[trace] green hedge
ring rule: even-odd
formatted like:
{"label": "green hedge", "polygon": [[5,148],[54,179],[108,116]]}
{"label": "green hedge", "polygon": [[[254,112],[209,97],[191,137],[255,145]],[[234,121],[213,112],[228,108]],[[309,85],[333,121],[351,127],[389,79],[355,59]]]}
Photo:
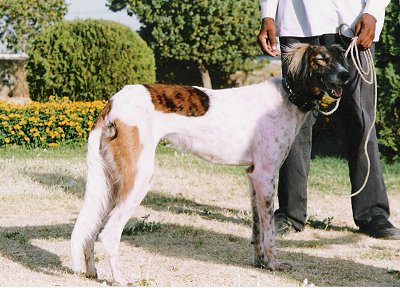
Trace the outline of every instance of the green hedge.
{"label": "green hedge", "polygon": [[101,20],[76,20],[61,22],[42,31],[32,40],[28,53],[30,57],[27,66],[30,94],[33,100],[45,102],[50,95],[65,96],[74,101],[89,101],[107,99],[126,84],[145,83],[153,83],[155,79],[155,64],[154,55],[152,51],[136,32],[132,31],[129,27],[111,21]]}
{"label": "green hedge", "polygon": [[379,42],[376,46],[376,50],[378,86],[378,110],[376,126],[378,134],[378,139],[380,146],[380,150],[385,159],[390,162],[400,160],[400,1],[391,1],[386,10],[385,25]]}

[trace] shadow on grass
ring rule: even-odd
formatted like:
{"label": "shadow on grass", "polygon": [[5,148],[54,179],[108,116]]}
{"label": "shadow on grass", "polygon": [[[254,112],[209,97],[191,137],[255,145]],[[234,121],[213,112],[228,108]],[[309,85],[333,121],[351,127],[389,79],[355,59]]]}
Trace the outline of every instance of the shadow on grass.
{"label": "shadow on grass", "polygon": [[177,214],[198,215],[205,219],[216,220],[220,222],[229,222],[237,224],[241,224],[250,227],[252,219],[250,211],[245,210],[241,210],[226,208],[222,208],[218,206],[198,203],[182,196],[169,196],[163,193],[156,191],[150,191],[146,196],[141,205],[145,206],[157,211],[165,211]]}
{"label": "shadow on grass", "polygon": [[[229,234],[225,234],[194,227],[171,224],[160,224],[161,228],[151,232],[144,231],[134,236],[123,236],[123,241],[134,247],[140,247],[155,255],[190,259],[226,265],[232,265],[245,268],[251,268],[252,247],[248,239]],[[289,260],[294,264],[294,270],[284,273],[288,277],[301,283],[306,277],[309,282],[319,286],[363,286],[366,282],[370,286],[398,286],[399,281],[395,276],[388,274],[386,269],[370,266],[339,258],[329,258],[310,255],[303,252],[286,252],[286,248],[297,248],[304,249],[323,248],[329,245],[345,245],[359,240],[355,235],[344,235],[339,237],[307,241],[303,240],[295,240],[295,233],[293,239],[277,239],[278,256],[282,259]],[[31,244],[33,239],[56,239],[69,240],[73,224],[58,225],[0,228],[0,252],[4,257],[22,265],[31,270],[53,275],[58,271],[72,273],[71,269],[63,265],[59,255]],[[174,213],[183,213],[191,215],[199,215],[205,218],[225,222],[230,222],[249,226],[252,217],[239,210],[222,208],[217,206],[200,204],[180,196],[176,197],[167,196],[154,190],[148,194],[142,205],[146,206],[158,211],[168,211]],[[47,186],[58,186],[63,187],[65,193],[81,196],[83,189],[75,187],[84,187],[84,179],[53,173],[29,173],[31,178]],[[70,186],[63,184],[69,181],[77,181],[77,186]],[[340,231],[349,229],[331,226],[330,229]],[[317,229],[324,229],[319,227],[319,223],[315,222],[310,225]],[[132,219],[127,225],[132,225]]]}
{"label": "shadow on grass", "polygon": [[[253,250],[250,240],[230,234],[224,234],[192,227],[173,224],[161,224],[162,228],[152,233],[146,233],[135,236],[124,236],[122,241],[144,249],[155,255],[161,255],[171,257],[193,259],[197,261],[210,262],[226,265],[232,265],[245,268],[252,268],[251,261]],[[283,260],[287,260],[294,264],[294,269],[287,272],[280,272],[300,283],[306,278],[311,282],[323,286],[360,286],[368,282],[373,286],[393,286],[396,280],[393,275],[389,275],[385,269],[370,266],[343,259],[319,257],[300,252],[285,252],[285,248],[322,248],[329,245],[347,244],[355,241],[356,237],[350,234],[339,237],[315,240],[322,244],[314,245],[308,243],[311,241],[279,239],[277,241],[278,256]],[[265,273],[273,273],[266,270]]]}
{"label": "shadow on grass", "polygon": [[331,221],[334,217],[330,217],[320,220],[318,220],[313,218],[309,218],[307,221],[306,225],[314,229],[329,231],[347,231],[352,232],[357,234],[358,230],[347,226],[342,226],[332,225]]}
{"label": "shadow on grass", "polygon": [[[229,234],[225,234],[198,228],[173,224],[160,224],[162,228],[151,232],[142,232],[135,236],[123,236],[122,241],[134,247],[140,247],[155,255],[192,259],[199,261],[228,265],[232,265],[245,268],[253,269],[251,265],[252,247],[248,239]],[[385,269],[370,266],[343,259],[313,256],[302,252],[285,252],[285,248],[298,247],[314,248],[306,244],[310,241],[278,239],[277,244],[279,258],[291,261],[294,265],[294,269],[285,273],[286,277],[294,279],[300,283],[306,278],[312,283],[323,286],[360,286],[368,282],[371,286],[395,286],[396,280],[395,276],[389,275]],[[0,251],[1,255],[34,271],[54,275],[57,270],[67,273],[73,273],[70,268],[63,265],[59,255],[38,247],[31,243],[33,239],[57,239],[68,240],[73,227],[71,224],[23,227],[0,228]],[[345,244],[354,241],[354,235],[347,235],[339,237],[317,240],[323,243],[317,247],[335,244]],[[132,219],[127,225],[132,225]],[[272,273],[266,270],[265,273]]]}
{"label": "shadow on grass", "polygon": [[26,175],[32,179],[32,180],[41,184],[48,187],[61,187],[66,194],[70,194],[80,197],[78,198],[83,198],[85,188],[86,180],[84,177],[80,177],[76,178],[66,174],[54,173],[47,173],[27,172]]}
{"label": "shadow on grass", "polygon": [[63,266],[61,261],[58,255],[31,244],[31,240],[36,239],[68,239],[73,227],[71,224],[62,224],[60,225],[38,226],[0,228],[0,252],[3,257],[20,264],[32,270],[50,275],[54,275],[54,271],[62,271],[72,273],[72,270],[68,267]]}

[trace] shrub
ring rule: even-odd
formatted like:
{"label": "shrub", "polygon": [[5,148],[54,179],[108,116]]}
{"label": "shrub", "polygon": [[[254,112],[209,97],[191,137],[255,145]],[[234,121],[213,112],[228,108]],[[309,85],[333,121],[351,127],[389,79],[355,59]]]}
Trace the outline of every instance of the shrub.
{"label": "shrub", "polygon": [[400,43],[399,39],[400,31],[400,1],[391,1],[386,10],[385,25],[381,35],[380,41],[376,47],[377,61],[376,65],[377,71],[379,93],[378,98],[378,107],[377,120],[376,124],[381,153],[387,161],[394,161],[400,159],[400,103]]}
{"label": "shrub", "polygon": [[39,31],[49,26],[62,20],[67,12],[67,5],[64,0],[0,0],[0,42],[6,46],[8,51],[16,53],[21,51],[25,52],[26,50],[27,39],[34,35]]}
{"label": "shrub", "polygon": [[55,97],[50,97],[50,101],[46,103],[34,102],[27,105],[13,105],[0,102],[0,146],[11,145],[19,145],[32,148],[41,147],[54,147],[63,144],[75,144],[85,142],[97,116],[105,105],[105,101],[83,102],[73,102],[65,98],[56,101]]}
{"label": "shrub", "polygon": [[27,64],[30,93],[33,100],[40,101],[47,101],[49,95],[56,95],[65,96],[74,101],[89,101],[107,99],[126,84],[145,83],[151,83],[155,81],[155,64],[154,55],[152,51],[136,32],[125,26],[112,21],[100,20],[75,20],[61,22],[42,31],[33,39],[28,53],[30,58]]}

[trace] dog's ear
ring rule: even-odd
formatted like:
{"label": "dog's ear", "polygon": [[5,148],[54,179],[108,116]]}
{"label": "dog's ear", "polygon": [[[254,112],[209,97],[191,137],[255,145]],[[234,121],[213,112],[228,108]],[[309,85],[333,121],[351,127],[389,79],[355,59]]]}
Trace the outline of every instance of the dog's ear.
{"label": "dog's ear", "polygon": [[289,46],[284,47],[283,60],[286,64],[287,62],[288,72],[287,70],[288,75],[283,76],[288,76],[293,79],[304,78],[307,76],[303,74],[308,70],[307,68],[309,65],[309,56],[313,50],[313,46],[305,43],[296,43]]}

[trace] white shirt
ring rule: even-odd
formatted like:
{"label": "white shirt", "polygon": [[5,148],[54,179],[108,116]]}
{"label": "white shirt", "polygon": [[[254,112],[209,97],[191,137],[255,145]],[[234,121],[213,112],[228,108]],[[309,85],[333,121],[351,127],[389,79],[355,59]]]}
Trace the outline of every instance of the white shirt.
{"label": "white shirt", "polygon": [[[339,24],[347,24],[354,30],[356,21],[362,14],[367,13],[375,17],[377,21],[374,41],[378,41],[383,25],[386,5],[387,6],[391,0],[261,0],[261,18],[269,17],[274,19],[277,27],[277,36],[307,37],[325,34],[338,33]],[[354,36],[349,28],[343,26],[342,33],[350,38]]]}

